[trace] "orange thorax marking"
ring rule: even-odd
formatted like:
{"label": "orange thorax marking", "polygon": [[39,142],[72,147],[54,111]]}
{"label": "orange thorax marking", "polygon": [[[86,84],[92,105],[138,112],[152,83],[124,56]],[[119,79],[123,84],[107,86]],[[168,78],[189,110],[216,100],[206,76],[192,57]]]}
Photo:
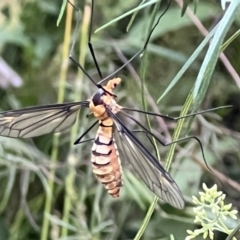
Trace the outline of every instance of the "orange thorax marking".
{"label": "orange thorax marking", "polygon": [[[108,118],[108,116],[106,112],[105,105],[116,107],[116,103],[113,96],[109,94],[109,93],[113,94],[113,90],[119,83],[120,85],[121,79],[119,78],[115,78],[113,79],[108,81],[108,83],[104,86],[103,87],[107,92],[103,93],[105,94],[101,96],[101,99],[103,103],[99,105],[94,105],[93,101],[90,101],[89,107],[92,112],[96,118],[100,119],[98,120],[103,120],[107,118]],[[113,112],[117,112],[117,110],[113,109]]]}

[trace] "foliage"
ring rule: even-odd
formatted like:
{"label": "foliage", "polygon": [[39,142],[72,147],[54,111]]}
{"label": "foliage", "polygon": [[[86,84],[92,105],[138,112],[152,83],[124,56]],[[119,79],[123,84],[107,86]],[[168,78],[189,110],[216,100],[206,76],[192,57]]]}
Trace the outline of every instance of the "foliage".
{"label": "foliage", "polygon": [[[96,239],[133,239],[137,234],[150,206],[154,213],[149,215],[142,239],[170,239],[181,240],[185,238],[187,229],[194,231],[197,227],[191,209],[190,197],[199,193],[202,181],[210,184],[217,182],[219,189],[226,193],[226,201],[231,202],[236,209],[240,190],[239,181],[239,140],[240,120],[239,83],[232,71],[227,69],[224,61],[217,60],[222,44],[228,39],[232,39],[226,46],[224,52],[229,60],[233,70],[240,72],[239,66],[240,42],[239,37],[231,38],[240,27],[240,14],[229,16],[223,14],[221,6],[212,1],[193,1],[192,10],[197,2],[196,15],[210,33],[205,39],[186,13],[181,17],[181,8],[174,2],[155,30],[144,58],[137,58],[117,75],[123,79],[116,98],[121,105],[142,109],[142,95],[148,110],[177,116],[186,100],[191,100],[182,110],[189,113],[188,107],[197,111],[198,104],[203,109],[232,104],[233,108],[200,115],[178,127],[174,136],[197,135],[202,142],[207,162],[214,170],[213,178],[207,172],[198,143],[193,140],[183,142],[168,154],[169,147],[159,146],[162,164],[171,166],[171,175],[177,182],[186,200],[186,209],[179,211],[160,201],[153,202],[154,196],[143,184],[128,166],[124,167],[124,186],[119,199],[113,200],[95,179],[91,170],[90,159],[91,142],[73,147],[72,142],[90,126],[94,119],[90,116],[86,120],[87,111],[80,111],[79,122],[70,130],[54,136],[48,135],[26,140],[18,139],[0,138],[0,174],[1,180],[0,201],[0,236],[4,239]],[[19,1],[1,1],[0,6],[0,54],[23,79],[23,85],[19,88],[0,89],[1,102],[0,107],[2,111],[30,106],[54,103],[58,101],[78,101],[90,98],[96,89],[88,79],[68,60],[69,42],[73,40],[73,29],[76,23],[76,11],[71,15],[66,9],[58,27],[56,25],[61,7],[60,1],[45,1],[23,0]],[[116,1],[104,0],[95,2],[92,41],[97,60],[104,76],[110,74],[142,48],[152,15],[155,1]],[[79,55],[80,60],[89,74],[97,81],[100,79],[87,47],[88,36],[85,30],[88,24],[83,21],[88,4],[80,1],[74,3],[81,11],[81,22],[73,55],[76,60]],[[170,142],[177,123],[150,116],[149,120],[153,132],[166,142]],[[132,115],[147,126],[147,119],[138,113]],[[43,222],[49,220],[49,231],[43,232]],[[137,128],[133,123],[123,119],[124,123],[131,129]],[[95,34],[94,31],[109,22],[113,23]],[[64,32],[69,22],[73,23],[69,33]],[[222,16],[221,28],[213,28]],[[90,132],[85,139],[94,137],[96,129]],[[144,142],[149,149],[155,152],[148,140]],[[223,239],[223,235],[216,232],[215,239]],[[144,95],[141,89],[141,81],[145,81]],[[216,37],[208,46],[210,35]],[[232,11],[234,5],[239,1],[232,1]],[[50,201],[46,209],[46,199]],[[174,155],[174,160],[169,159]]]}

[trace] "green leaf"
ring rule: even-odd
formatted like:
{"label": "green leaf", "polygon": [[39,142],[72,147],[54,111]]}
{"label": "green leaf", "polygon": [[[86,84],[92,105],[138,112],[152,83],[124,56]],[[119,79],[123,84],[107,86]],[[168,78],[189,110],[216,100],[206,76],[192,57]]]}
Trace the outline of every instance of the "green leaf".
{"label": "green leaf", "polygon": [[159,98],[157,101],[158,104],[170,91],[180,80],[183,75],[191,65],[196,59],[202,51],[204,48],[208,43],[216,31],[216,26],[205,38],[202,42],[190,57],[177,74],[171,82],[167,88],[164,92]]}
{"label": "green leaf", "polygon": [[60,12],[57,20],[57,24],[56,24],[58,27],[63,16],[64,12],[66,8],[67,2],[67,0],[63,0]]}
{"label": "green leaf", "polygon": [[211,77],[216,65],[218,59],[221,52],[221,48],[224,38],[226,35],[235,18],[240,14],[240,0],[237,0],[232,2],[226,12],[224,16],[220,22],[217,28],[206,55],[202,64],[202,66],[200,70],[193,90],[194,108],[195,112],[198,109],[205,95],[207,90],[210,83]]}

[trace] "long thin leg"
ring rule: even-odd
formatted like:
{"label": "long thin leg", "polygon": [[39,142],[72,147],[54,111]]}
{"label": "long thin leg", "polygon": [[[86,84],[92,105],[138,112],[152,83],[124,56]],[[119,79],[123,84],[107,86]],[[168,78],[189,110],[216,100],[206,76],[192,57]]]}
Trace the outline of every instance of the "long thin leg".
{"label": "long thin leg", "polygon": [[153,32],[157,26],[159,24],[160,20],[167,11],[169,9],[171,2],[171,0],[169,0],[169,2],[166,8],[162,14],[160,16],[154,25],[149,34],[143,48],[139,51],[130,59],[125,63],[118,69],[112,73],[108,76],[103,79],[99,82],[97,83],[100,84],[101,84],[107,80],[112,77],[121,70],[134,59],[138,56],[144,52],[148,44],[150,39]]}
{"label": "long thin leg", "polygon": [[[76,144],[80,144],[88,142],[93,141],[96,139],[94,138],[89,138],[91,139],[81,140]],[[75,142],[74,144],[76,145]]]}
{"label": "long thin leg", "polygon": [[[101,86],[101,84],[97,84],[94,80],[83,67],[78,61],[74,59],[73,55],[74,49],[76,43],[78,28],[79,30],[80,18],[80,13],[79,9],[78,9],[68,0],[69,4],[71,4],[74,9],[78,12],[78,16],[77,23],[75,27],[73,39],[72,45],[71,45],[69,57],[75,65],[83,71],[83,72],[97,88],[101,88],[102,90],[115,97],[116,96],[110,93]],[[95,55],[92,55],[95,60],[93,61],[97,61],[96,60]],[[89,31],[91,31],[91,27],[90,25],[90,29]],[[93,12],[93,7],[92,10]],[[91,25],[92,23],[89,24]],[[91,52],[91,49],[90,50]]]}
{"label": "long thin leg", "polygon": [[73,38],[73,40],[70,50],[69,58],[73,61],[74,64],[78,66],[78,68],[80,68],[83,72],[91,81],[95,86],[99,88],[99,84],[96,83],[87,72],[78,61],[73,58],[74,47],[75,47],[77,37],[77,33],[79,28],[80,20],[80,13],[79,9],[76,8],[75,5],[72,4],[71,1],[68,0],[68,3],[72,5],[72,6],[78,13],[77,19],[77,23],[75,27]]}
{"label": "long thin leg", "polygon": [[81,140],[91,129],[97,125],[99,121],[98,120],[96,121],[82,134],[74,143],[74,145],[75,145],[79,144],[83,142],[90,141],[90,140],[81,141]]}
{"label": "long thin leg", "polygon": [[143,129],[147,132],[158,141],[161,145],[166,146],[173,145],[171,144],[177,143],[188,140],[189,139],[194,139],[199,143],[201,150],[204,161],[209,170],[211,171],[207,163],[204,152],[202,144],[199,138],[195,136],[188,136],[184,138],[181,138],[175,141],[173,141],[169,143],[165,143],[161,140],[153,133],[150,131],[138,121],[136,119],[124,112],[121,112],[136,123]]}
{"label": "long thin leg", "polygon": [[[91,41],[92,32],[93,14],[94,4],[94,0],[92,0],[91,9],[91,16],[89,29],[88,34],[88,46],[90,51],[95,65],[97,69],[98,73],[101,79],[102,77],[103,79],[101,71],[96,58],[95,55]],[[72,43],[70,58],[87,76],[92,81],[90,77],[83,68],[76,60],[72,58],[72,53],[73,47],[75,44],[76,34],[76,30],[78,30],[80,19],[80,13],[79,9],[68,0],[68,1],[78,13],[77,26],[75,30],[73,44]]]}
{"label": "long thin leg", "polygon": [[135,112],[137,112],[149,115],[160,117],[175,121],[186,118],[194,116],[208,112],[211,112],[219,109],[226,108],[234,107],[231,105],[226,105],[228,106],[223,106],[215,108],[209,109],[195,113],[190,114],[183,116],[177,117],[173,117],[168,115],[158,114],[153,112],[149,112],[136,109],[128,108],[124,107],[123,106],[121,110],[125,110]]}
{"label": "long thin leg", "polygon": [[[96,139],[94,138],[90,138],[85,140],[81,140],[86,134],[88,132],[95,126],[95,123],[81,135],[78,140],[75,141],[74,145],[81,144],[86,142],[93,141]],[[143,130],[133,130],[132,133],[138,132],[145,133],[149,140],[153,146],[154,148],[155,146],[153,144],[153,143],[149,136],[149,133]]]}
{"label": "long thin leg", "polygon": [[[76,42],[76,38],[80,20],[80,14],[78,14],[78,21],[76,25],[74,33],[74,37],[73,42],[71,47],[70,52],[69,58],[75,63],[92,82],[96,87],[101,88],[105,91],[107,91],[106,90],[102,88],[101,84],[112,77],[121,70],[129,63],[138,56],[145,51],[151,36],[153,32],[159,23],[161,18],[165,14],[169,7],[171,3],[171,0],[169,0],[169,1],[168,5],[164,11],[160,16],[157,21],[154,25],[149,34],[143,48],[139,51],[130,59],[127,62],[114,72],[97,83],[95,83],[95,82],[87,72],[81,65],[81,64],[72,57],[74,47]],[[91,20],[89,32],[89,41],[88,45],[93,59],[98,70],[98,72],[100,76],[102,75],[95,56],[91,42],[92,22],[92,17],[91,15]],[[68,0],[68,2],[72,5],[75,10],[79,12],[79,10]],[[92,10],[91,10],[93,14],[93,11],[94,3],[92,1]]]}
{"label": "long thin leg", "polygon": [[92,0],[91,9],[91,16],[90,25],[88,33],[89,34],[88,39],[88,46],[90,51],[96,67],[99,75],[101,79],[103,78],[102,75],[99,65],[95,56],[95,55],[92,43],[91,42],[92,28],[93,18],[94,4],[94,0]]}

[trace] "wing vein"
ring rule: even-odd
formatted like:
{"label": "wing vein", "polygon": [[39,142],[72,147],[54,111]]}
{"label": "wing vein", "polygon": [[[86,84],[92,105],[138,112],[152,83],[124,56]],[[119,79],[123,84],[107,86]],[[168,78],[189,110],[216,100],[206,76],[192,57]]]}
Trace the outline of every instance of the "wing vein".
{"label": "wing vein", "polygon": [[154,156],[150,153],[132,132],[126,128],[118,117],[107,108],[108,115],[113,118],[115,124],[117,129],[115,132],[115,138],[117,143],[122,149],[123,156],[122,157],[126,159],[132,165],[134,169],[142,179],[149,189],[157,195],[161,199],[167,202],[173,206],[182,209],[184,206],[184,200],[180,190],[175,182],[167,172],[161,165]]}
{"label": "wing vein", "polygon": [[57,132],[62,131],[67,128],[73,125],[76,119],[77,113],[80,107],[89,107],[89,101],[81,101],[83,102],[78,102],[58,104],[54,104],[43,106],[32,107],[23,109],[16,110],[4,112],[0,116],[0,135],[4,136],[13,137],[21,137],[26,138],[33,137],[45,134],[52,132]]}

